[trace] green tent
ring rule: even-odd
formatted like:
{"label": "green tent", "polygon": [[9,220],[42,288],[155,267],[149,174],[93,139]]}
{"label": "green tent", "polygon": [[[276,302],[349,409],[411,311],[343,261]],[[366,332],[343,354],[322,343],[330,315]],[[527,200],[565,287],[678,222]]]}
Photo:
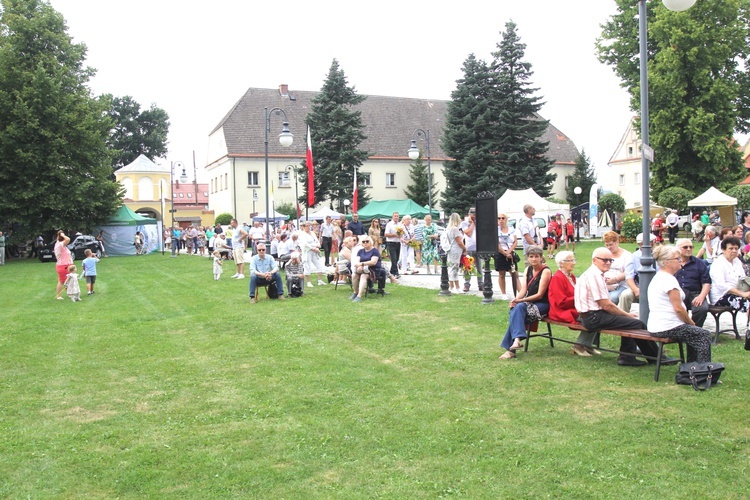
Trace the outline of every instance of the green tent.
{"label": "green tent", "polygon": [[127,206],[123,205],[110,217],[106,224],[108,226],[132,226],[157,224],[157,220],[152,218],[139,215]]}
{"label": "green tent", "polygon": [[139,215],[123,204],[97,231],[103,231],[106,253],[111,256],[122,256],[135,255],[135,248],[133,244],[135,233],[139,230],[145,237],[144,246],[150,252],[160,249],[162,244],[161,231],[161,221],[152,218]]}
{"label": "green tent", "polygon": [[[429,210],[419,205],[411,199],[393,200],[373,201],[364,207],[358,210],[359,215],[361,220],[369,220],[377,218],[382,219],[390,218],[394,212],[398,212],[402,216],[407,214],[416,217],[422,218],[428,214]],[[439,217],[439,211],[433,209],[432,213],[433,217]]]}

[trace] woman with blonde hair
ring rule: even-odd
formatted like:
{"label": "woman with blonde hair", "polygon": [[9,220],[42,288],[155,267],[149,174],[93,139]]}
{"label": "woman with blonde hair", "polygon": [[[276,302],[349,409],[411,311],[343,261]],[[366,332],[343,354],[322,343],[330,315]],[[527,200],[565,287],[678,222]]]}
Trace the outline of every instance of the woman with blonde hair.
{"label": "woman with blonde hair", "polygon": [[458,292],[462,289],[459,284],[459,279],[460,261],[462,254],[466,251],[466,247],[463,241],[463,235],[461,231],[461,225],[462,221],[460,216],[455,212],[450,215],[449,223],[446,228],[447,235],[447,239],[450,243],[448,248],[441,248],[447,254],[447,258],[450,290]]}
{"label": "woman with blonde hair", "polygon": [[380,223],[378,218],[373,219],[369,228],[368,233],[373,243],[373,247],[379,250],[381,249],[382,242],[381,235],[381,228]]}

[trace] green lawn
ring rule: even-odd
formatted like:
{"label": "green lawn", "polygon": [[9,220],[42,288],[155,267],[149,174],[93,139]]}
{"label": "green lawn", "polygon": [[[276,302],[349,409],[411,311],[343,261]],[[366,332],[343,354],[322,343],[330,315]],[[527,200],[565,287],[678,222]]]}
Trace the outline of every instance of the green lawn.
{"label": "green lawn", "polygon": [[[618,368],[614,355],[579,359],[562,345],[552,349],[541,338],[531,342],[531,351],[510,362],[498,362],[500,340],[507,321],[507,302],[483,305],[476,296],[439,297],[436,291],[389,285],[390,296],[368,298],[358,305],[348,302],[348,288],[314,287],[301,298],[249,304],[246,281],[229,280],[230,265],[221,281],[213,282],[210,260],[184,256],[174,259],[159,254],[136,258],[108,258],[99,263],[98,293],[78,303],[54,300],[55,266],[34,261],[12,261],[0,270],[0,498],[221,497],[294,498],[402,498],[458,496],[473,498],[551,497],[602,498],[747,498],[750,490],[750,430],[748,426],[750,356],[739,342],[724,336],[713,357],[727,364],[723,385],[702,394],[674,383],[675,366],[663,367],[661,382],[653,383],[653,368]],[[579,247],[577,274],[587,267],[594,242]],[[604,337],[603,342],[616,347],[620,339]],[[574,333],[560,330],[555,334],[574,338]]]}

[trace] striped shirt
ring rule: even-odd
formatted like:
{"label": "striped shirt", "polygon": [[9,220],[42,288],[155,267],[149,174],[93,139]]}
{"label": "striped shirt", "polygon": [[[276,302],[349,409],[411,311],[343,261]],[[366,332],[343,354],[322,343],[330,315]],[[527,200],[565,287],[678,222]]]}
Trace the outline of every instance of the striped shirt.
{"label": "striped shirt", "polygon": [[583,273],[577,280],[575,288],[575,307],[579,314],[602,309],[597,301],[604,299],[610,300],[603,272],[598,269],[595,265],[593,265]]}

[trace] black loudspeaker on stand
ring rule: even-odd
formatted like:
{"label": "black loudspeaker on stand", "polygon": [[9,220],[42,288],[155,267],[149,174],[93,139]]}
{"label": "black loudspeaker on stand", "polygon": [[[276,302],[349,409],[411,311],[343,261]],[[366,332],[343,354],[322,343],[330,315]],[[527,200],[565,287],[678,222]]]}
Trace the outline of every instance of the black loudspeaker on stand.
{"label": "black loudspeaker on stand", "polygon": [[477,196],[476,205],[476,232],[477,254],[482,256],[484,263],[484,287],[483,292],[484,298],[481,303],[488,304],[495,302],[492,298],[493,294],[490,261],[497,252],[498,244],[497,217],[497,200],[493,192],[482,192]]}

